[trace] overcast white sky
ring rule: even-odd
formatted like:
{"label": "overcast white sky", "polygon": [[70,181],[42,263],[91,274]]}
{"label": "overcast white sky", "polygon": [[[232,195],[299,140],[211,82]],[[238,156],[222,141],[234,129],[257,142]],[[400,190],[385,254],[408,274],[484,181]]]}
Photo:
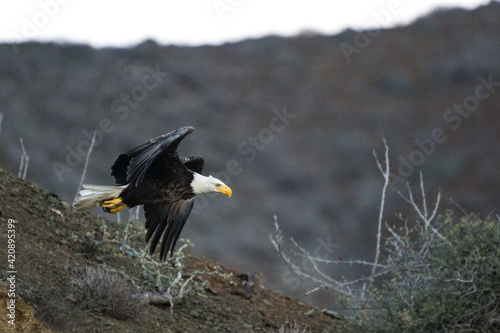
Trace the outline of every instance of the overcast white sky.
{"label": "overcast white sky", "polygon": [[490,0],[348,0],[344,1],[324,0],[266,0],[144,0],[138,1],[120,0],[23,0],[21,1],[3,1],[0,5],[0,42],[19,42],[29,40],[58,41],[90,44],[97,47],[108,46],[132,46],[150,37],[163,44],[180,44],[185,45],[218,44],[225,42],[260,37],[271,34],[290,36],[305,31],[312,31],[329,34],[335,34],[346,28],[386,27],[407,23],[437,8],[454,6],[465,8],[474,8]]}

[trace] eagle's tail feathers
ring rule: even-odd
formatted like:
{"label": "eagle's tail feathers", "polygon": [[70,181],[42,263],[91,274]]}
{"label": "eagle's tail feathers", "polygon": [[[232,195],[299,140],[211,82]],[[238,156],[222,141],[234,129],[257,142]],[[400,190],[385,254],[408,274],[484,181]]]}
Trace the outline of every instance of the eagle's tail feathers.
{"label": "eagle's tail feathers", "polygon": [[74,200],[73,207],[77,210],[82,211],[91,209],[100,205],[101,201],[116,198],[120,196],[121,192],[129,185],[119,186],[114,186],[94,185],[84,184],[79,196]]}

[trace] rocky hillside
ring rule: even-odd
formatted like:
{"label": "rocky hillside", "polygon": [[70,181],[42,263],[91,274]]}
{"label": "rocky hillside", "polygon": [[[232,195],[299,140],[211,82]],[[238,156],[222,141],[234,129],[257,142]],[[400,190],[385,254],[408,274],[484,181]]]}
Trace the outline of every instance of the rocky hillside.
{"label": "rocky hillside", "polygon": [[[0,331],[12,328],[6,319],[15,319],[15,332],[249,332],[276,332],[281,327],[296,327],[314,332],[362,332],[363,330],[328,312],[324,312],[262,288],[259,279],[246,272],[237,272],[220,266],[215,262],[188,254],[181,262],[181,270],[170,264],[151,267],[151,262],[140,261],[139,250],[145,248],[143,230],[136,226],[129,239],[125,240],[123,227],[88,213],[77,213],[60,196],[21,180],[0,167],[0,221],[4,229],[1,233],[2,268],[7,261],[6,254],[8,235],[15,234],[15,259],[9,262],[9,271],[18,271],[14,275],[3,268],[0,290],[2,304],[15,300],[15,318],[6,317],[10,310],[2,305],[1,311]],[[185,289],[192,288],[191,292],[181,292],[179,288],[172,288],[169,292],[175,298],[172,313],[169,304],[158,292],[161,288],[159,281],[172,274],[176,277],[180,271],[182,284],[191,276],[195,276]],[[6,232],[9,224],[14,224],[14,233]]]}
{"label": "rocky hillside", "polygon": [[[0,45],[0,95],[3,117],[0,136],[0,163],[16,173],[22,152],[20,137],[30,158],[27,178],[71,202],[75,195],[92,135],[96,131],[96,143],[89,162],[86,183],[111,184],[110,167],[119,153],[156,136],[185,125],[194,126],[196,130],[180,146],[181,155],[200,154],[206,157],[206,172],[225,180],[233,189],[233,198],[200,197],[182,236],[195,242],[194,252],[240,270],[261,272],[270,288],[299,296],[313,287],[306,281],[291,279],[267,237],[273,230],[273,215],[277,215],[283,230],[312,252],[327,240],[335,247],[322,254],[331,258],[373,259],[377,216],[382,180],[372,155],[373,148],[381,152],[384,135],[391,149],[392,190],[404,188],[406,181],[414,183],[422,169],[430,195],[441,189],[443,198],[452,198],[461,208],[487,214],[496,208],[500,194],[499,106],[500,102],[500,3],[494,1],[473,11],[455,9],[435,12],[407,26],[371,32],[346,31],[336,36],[307,35],[290,38],[271,37],[218,46],[183,47],[160,45],[150,40],[129,49],[96,49],[83,45],[38,44]],[[387,221],[396,223],[395,212],[406,212],[405,202],[391,190],[387,199]],[[358,274],[333,269],[331,273],[337,277]],[[335,308],[329,298],[321,304]],[[442,209],[449,209],[444,199]],[[121,219],[129,219],[125,211]]]}

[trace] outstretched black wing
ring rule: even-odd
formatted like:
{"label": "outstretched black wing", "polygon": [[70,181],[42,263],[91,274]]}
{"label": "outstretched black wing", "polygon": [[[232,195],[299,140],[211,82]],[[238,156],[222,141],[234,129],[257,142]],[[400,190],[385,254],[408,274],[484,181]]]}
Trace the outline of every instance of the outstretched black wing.
{"label": "outstretched black wing", "polygon": [[150,250],[150,254],[154,253],[155,249],[158,244],[161,237],[163,236],[160,249],[160,261],[165,259],[169,251],[172,255],[177,241],[191,211],[194,204],[195,197],[185,200],[180,200],[172,204],[166,205],[144,205],[144,209],[146,221],[145,226],[147,230],[146,237],[146,243],[151,239]]}
{"label": "outstretched black wing", "polygon": [[137,147],[122,153],[115,162],[112,167],[112,175],[115,180],[115,184],[120,185],[132,184],[136,187],[144,178],[148,169],[155,160],[161,156],[162,166],[165,167],[164,171],[168,171],[167,168],[175,168],[182,165],[177,153],[177,148],[181,140],[188,134],[195,130],[191,127],[187,126],[178,129],[153,139]]}
{"label": "outstretched black wing", "polygon": [[[146,220],[145,227],[147,231],[146,236],[146,243],[151,239],[150,250],[150,254],[153,254],[163,234],[163,239],[161,243],[160,258],[162,261],[170,252],[172,256],[177,241],[191,211],[194,204],[195,197],[185,200],[180,200],[172,204],[152,204],[144,205],[144,212]],[[189,169],[198,173],[202,172],[204,162],[203,157],[197,155],[181,158],[181,162]]]}

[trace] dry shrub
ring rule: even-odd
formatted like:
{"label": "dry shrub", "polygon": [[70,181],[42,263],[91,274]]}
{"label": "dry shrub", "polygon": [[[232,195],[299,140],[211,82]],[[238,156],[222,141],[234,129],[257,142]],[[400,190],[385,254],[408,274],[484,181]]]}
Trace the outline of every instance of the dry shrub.
{"label": "dry shrub", "polygon": [[71,288],[76,300],[83,308],[108,315],[120,319],[136,319],[140,317],[144,310],[145,304],[140,297],[134,297],[138,290],[124,274],[114,271],[98,267],[84,266],[80,266],[73,269],[72,274]]}
{"label": "dry shrub", "polygon": [[434,332],[496,332],[500,331],[500,257],[500,219],[489,218],[482,219],[473,214],[457,219],[451,214],[440,218],[440,232],[446,242],[432,235],[429,230],[414,228],[397,239],[389,237],[387,249],[390,272],[390,277],[384,287],[373,291],[381,309],[375,317],[377,331]]}
{"label": "dry shrub", "polygon": [[[381,163],[375,153],[377,164],[385,180],[382,192],[380,210],[378,218],[377,246],[374,261],[360,260],[338,260],[318,257],[291,239],[291,246],[285,240],[275,217],[275,233],[271,235],[271,241],[284,261],[295,274],[318,283],[317,287],[306,294],[328,289],[338,292],[340,303],[348,309],[357,311],[360,323],[372,328],[374,332],[500,332],[500,216],[482,218],[474,214],[468,214],[462,209],[463,217],[458,217],[449,212],[444,215],[437,215],[441,196],[439,191],[433,206],[428,205],[422,173],[420,179],[421,205],[416,202],[409,184],[407,196],[398,191],[400,196],[412,206],[417,218],[415,222],[401,216],[404,226],[392,226],[384,222],[385,195],[391,179],[388,147],[385,143],[385,163]],[[372,274],[354,279],[339,279],[329,276],[324,269],[326,265],[371,266]],[[383,243],[382,233],[384,224],[388,236]],[[313,270],[303,269],[305,261]]]}

